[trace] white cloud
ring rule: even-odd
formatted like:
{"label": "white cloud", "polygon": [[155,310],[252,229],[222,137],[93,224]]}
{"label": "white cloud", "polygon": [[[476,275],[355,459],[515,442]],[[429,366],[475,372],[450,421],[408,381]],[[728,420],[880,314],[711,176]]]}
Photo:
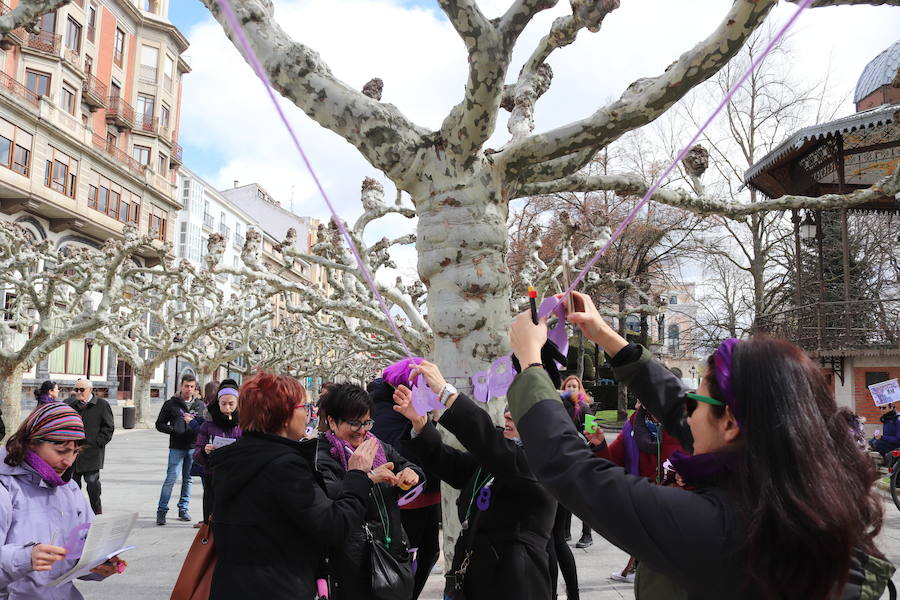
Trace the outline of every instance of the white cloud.
{"label": "white cloud", "polygon": [[[374,76],[385,80],[384,101],[395,104],[409,117],[423,126],[437,128],[449,109],[462,98],[466,64],[464,48],[450,25],[433,10],[406,7],[398,0],[276,0],[276,17],[294,38],[317,50],[338,77],[357,89]],[[212,19],[188,32],[193,71],[185,79],[180,138],[192,147],[213,150],[224,157],[220,167],[200,172],[219,187],[230,187],[234,178],[243,183],[258,181],[287,207],[293,190],[295,212],[324,218],[328,212],[257,79]],[[537,128],[541,131],[588,115],[638,77],[653,76],[715,29],[727,5],[717,0],[642,0],[626,2],[609,16],[598,34],[582,32],[575,44],[556,52],[550,60],[555,73],[553,86],[537,106]],[[841,7],[811,10],[802,16],[793,39],[797,71],[815,81],[830,61],[833,93],[847,99],[864,64],[895,40],[900,27],[900,10],[888,7]],[[352,221],[359,213],[359,184],[366,175],[384,180],[388,202],[393,202],[393,186],[342,139],[318,126],[292,105],[281,100],[327,192],[345,219]],[[569,2],[559,2],[555,8],[540,14],[522,35],[509,76],[511,80],[554,18],[566,12]],[[395,236],[409,230],[408,223],[394,219],[379,227],[375,234]],[[488,16],[499,15],[511,0],[492,0],[479,2]],[[796,6],[789,4],[777,6],[771,18],[776,23],[784,23]],[[501,145],[506,137],[504,117],[489,145]],[[409,261],[415,253],[406,249],[397,258]],[[853,111],[848,101],[841,113]],[[684,131],[685,144],[694,132]],[[405,265],[399,270],[408,274],[412,267]]]}

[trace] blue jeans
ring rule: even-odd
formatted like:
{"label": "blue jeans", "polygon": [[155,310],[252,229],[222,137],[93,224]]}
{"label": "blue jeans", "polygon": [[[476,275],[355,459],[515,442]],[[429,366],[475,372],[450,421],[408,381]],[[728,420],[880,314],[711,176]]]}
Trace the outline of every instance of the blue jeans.
{"label": "blue jeans", "polygon": [[166,478],[161,489],[158,507],[158,512],[167,512],[170,498],[177,476],[178,467],[181,466],[181,474],[182,480],[181,495],[177,505],[179,510],[188,511],[192,485],[190,473],[192,462],[192,450],[170,449],[169,452]]}

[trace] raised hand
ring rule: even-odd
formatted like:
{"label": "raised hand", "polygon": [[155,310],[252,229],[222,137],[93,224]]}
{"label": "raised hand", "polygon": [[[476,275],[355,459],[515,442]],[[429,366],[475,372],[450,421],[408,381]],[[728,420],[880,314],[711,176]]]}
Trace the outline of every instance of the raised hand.
{"label": "raised hand", "polygon": [[348,460],[348,470],[360,470],[368,473],[372,468],[372,464],[378,447],[379,441],[375,438],[370,438],[362,443],[353,453]]}
{"label": "raised hand", "polygon": [[439,369],[435,364],[424,360],[422,363],[413,367],[410,374],[410,381],[413,381],[419,374],[423,375],[427,385],[434,393],[439,395],[443,389],[446,382]]}
{"label": "raised hand", "polygon": [[427,423],[427,416],[419,415],[413,406],[412,401],[412,393],[410,389],[400,384],[395,390],[393,398],[395,404],[393,409],[410,421],[415,431],[420,432]]}
{"label": "raised hand", "polygon": [[533,363],[541,363],[541,349],[547,339],[547,327],[545,319],[541,319],[537,326],[532,322],[529,310],[516,316],[513,321],[510,331],[510,341],[512,350],[523,369]]}
{"label": "raised hand", "polygon": [[418,484],[419,480],[418,474],[410,468],[406,468],[397,474],[398,484],[402,489],[407,490]]}
{"label": "raised hand", "polygon": [[399,482],[398,477],[393,472],[394,465],[393,462],[386,462],[368,474],[373,483],[387,483],[392,486],[396,486]]}

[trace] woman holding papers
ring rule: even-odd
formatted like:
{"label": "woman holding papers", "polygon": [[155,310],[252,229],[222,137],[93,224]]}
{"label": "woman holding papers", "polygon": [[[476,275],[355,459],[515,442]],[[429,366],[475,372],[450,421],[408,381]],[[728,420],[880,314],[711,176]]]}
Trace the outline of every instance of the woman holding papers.
{"label": "woman holding papers", "polygon": [[[66,546],[70,536],[79,526],[93,521],[94,515],[86,498],[71,479],[68,471],[74,462],[84,438],[83,422],[76,411],[65,404],[53,402],[41,405],[26,419],[0,452],[0,587],[0,600],[9,599],[79,600],[83,597],[70,581],[55,587],[43,587],[75,566],[78,556],[71,556]],[[116,557],[81,579],[99,580],[118,571],[119,561]]]}
{"label": "woman holding papers", "polygon": [[[202,476],[203,486],[203,523],[207,523],[214,503],[213,497],[212,472],[208,467],[208,458],[215,450],[228,444],[241,437],[242,432],[239,423],[238,398],[239,393],[233,380],[226,380],[217,392],[217,400],[210,402],[207,406],[209,417],[200,427],[195,441],[194,462],[205,468]],[[227,381],[231,385],[224,385]]]}

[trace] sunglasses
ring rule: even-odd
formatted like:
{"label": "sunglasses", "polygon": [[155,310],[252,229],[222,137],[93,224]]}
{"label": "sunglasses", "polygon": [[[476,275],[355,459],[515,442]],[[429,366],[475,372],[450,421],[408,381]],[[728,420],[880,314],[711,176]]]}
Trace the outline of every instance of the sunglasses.
{"label": "sunglasses", "polygon": [[367,429],[367,430],[372,428],[374,424],[374,419],[369,419],[365,421],[352,420],[343,422],[349,425],[352,430],[357,431],[363,428]]}
{"label": "sunglasses", "polygon": [[708,396],[706,396],[694,393],[686,393],[685,406],[687,415],[691,416],[698,406],[698,402],[701,402],[715,406],[725,406],[725,403],[721,401]]}
{"label": "sunglasses", "polygon": [[87,388],[83,388],[77,387],[75,388],[73,388],[75,392],[83,392],[87,391]]}

